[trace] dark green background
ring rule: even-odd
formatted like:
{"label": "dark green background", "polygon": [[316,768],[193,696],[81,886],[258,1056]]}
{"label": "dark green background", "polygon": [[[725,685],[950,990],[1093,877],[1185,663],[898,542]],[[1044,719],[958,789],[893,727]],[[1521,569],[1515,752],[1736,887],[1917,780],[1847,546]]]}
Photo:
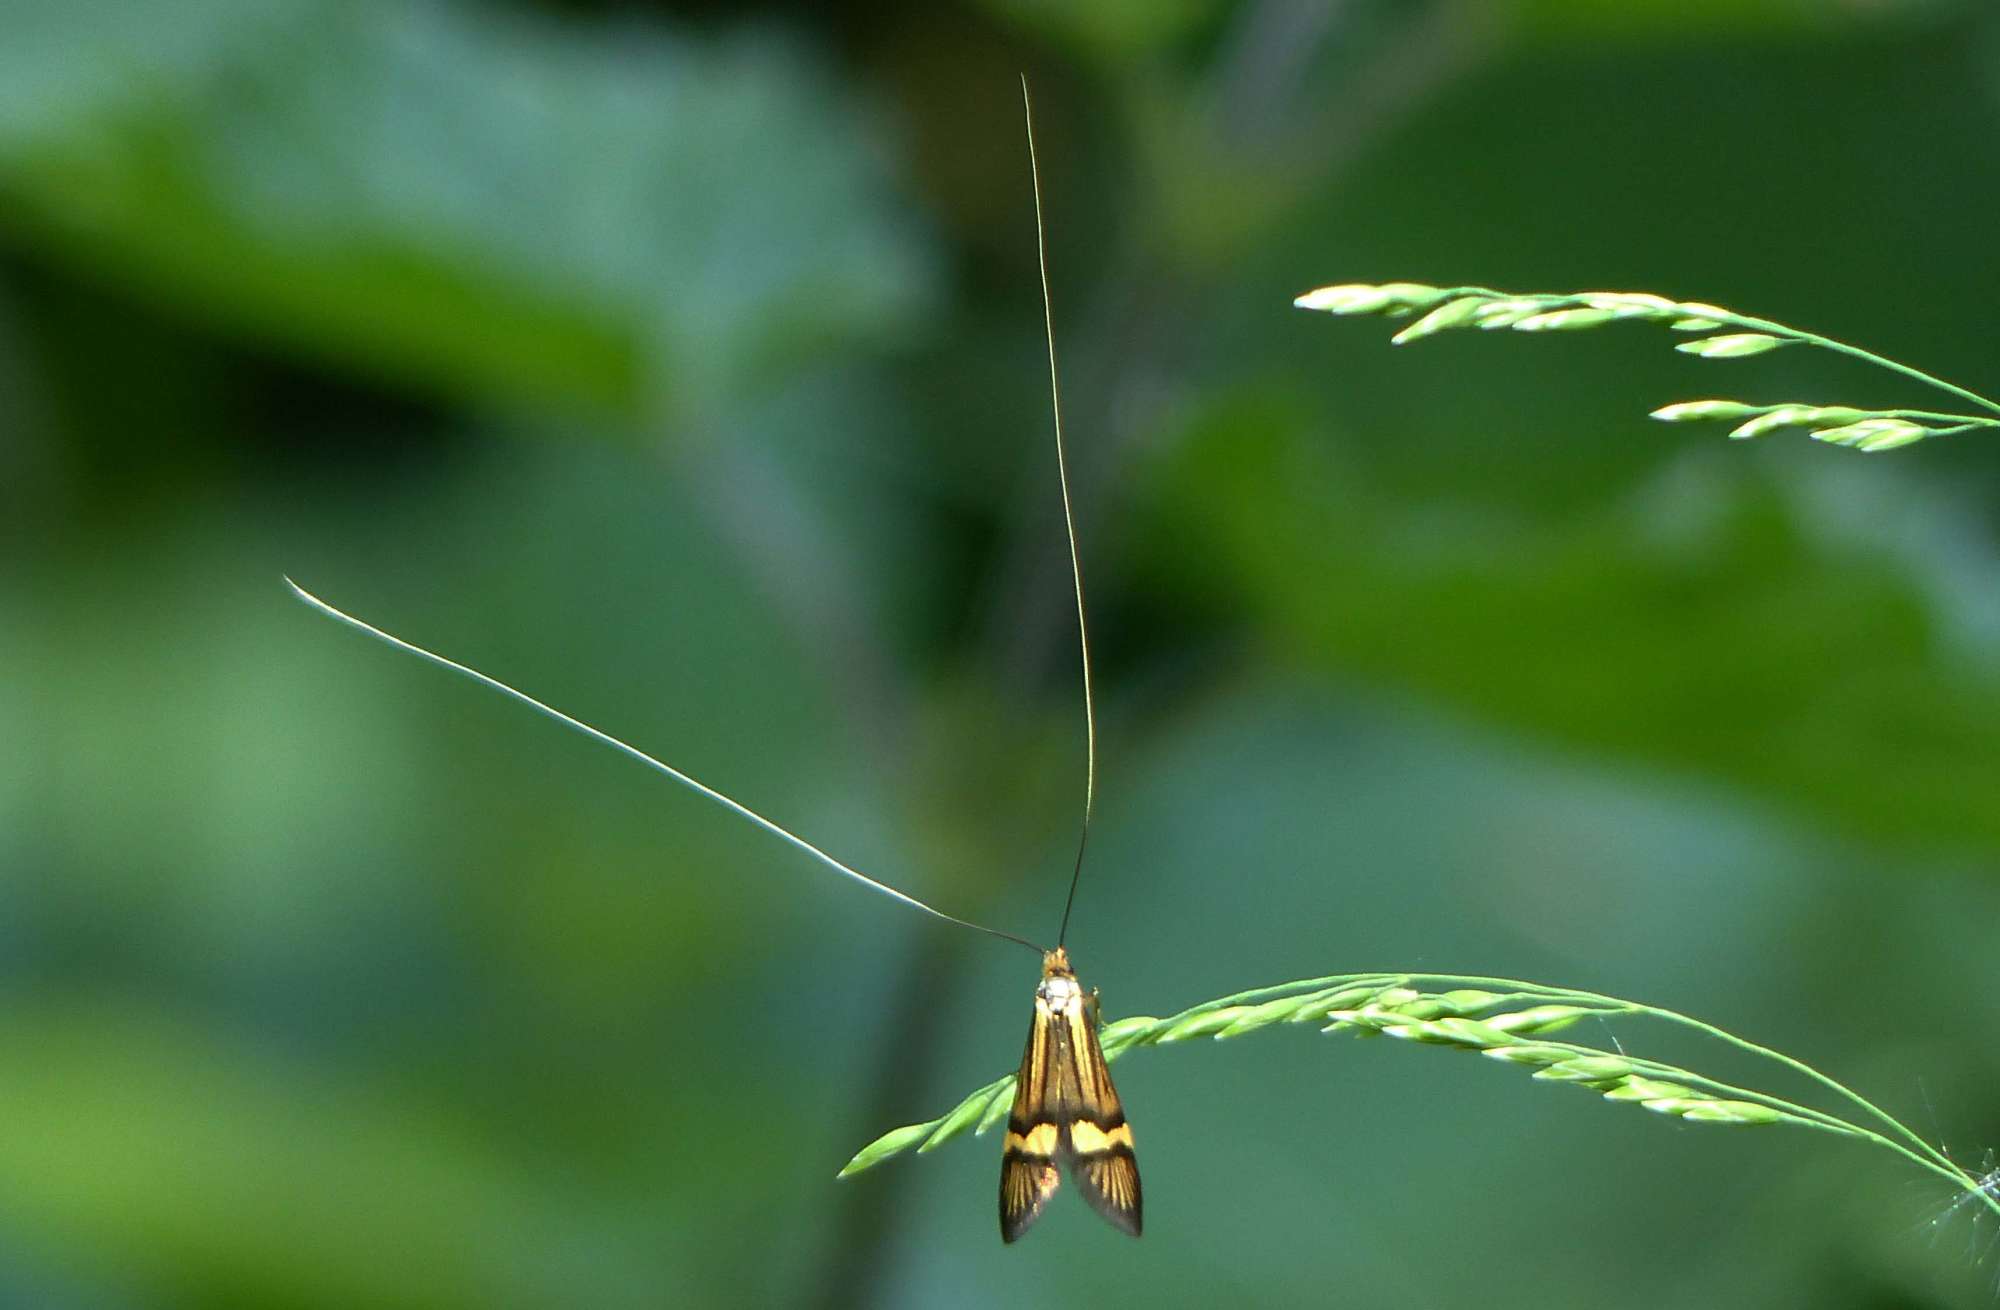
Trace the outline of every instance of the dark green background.
{"label": "dark green background", "polygon": [[2000,922],[2000,448],[1968,437],[1881,456],[1648,423],[1647,409],[1689,397],[1935,404],[1898,380],[1806,352],[1703,363],[1645,326],[1540,338],[1464,334],[1393,350],[1385,323],[1300,314],[1290,298],[1322,282],[1406,278],[1533,290],[1640,289],[1715,301],[1854,340],[1994,391],[2000,15],[1991,4],[1879,0],[1371,3],[1003,0],[928,6],[337,3],[333,0],[4,0],[0,49],[0,1304],[28,1307],[1013,1306],[1947,1307],[1991,1304],[1993,1263],[1942,1187],[1883,1155],[1796,1131],[1686,1127],[1452,1054],[1287,1031],[1137,1054],[1119,1067],[1149,1190],[1144,1242],[1120,1239],[1067,1196],[1019,1248],[996,1240],[992,1138],[835,1183],[837,1167],[876,1132],[933,1114],[1019,1058],[1035,962],[872,897],[614,755],[317,618],[284,596],[280,574],[631,738],[920,897],[1034,938],[1053,933],[1082,785],[1082,737],[1015,74],[1034,77],[1083,542],[1099,659],[1101,814],[1070,945],[1114,1017],[1311,974],[1393,967],[1524,975],[1673,1005],[1811,1060],[1878,1097],[1972,1164],[2000,1135],[1994,930]]}

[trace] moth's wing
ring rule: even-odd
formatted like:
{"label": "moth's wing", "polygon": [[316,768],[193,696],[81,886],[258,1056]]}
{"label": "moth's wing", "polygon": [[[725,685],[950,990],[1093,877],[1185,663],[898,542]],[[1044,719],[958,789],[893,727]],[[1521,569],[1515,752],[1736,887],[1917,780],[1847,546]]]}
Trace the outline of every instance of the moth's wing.
{"label": "moth's wing", "polygon": [[1079,1012],[1068,1027],[1079,1095],[1062,1142],[1072,1178],[1083,1197],[1099,1215],[1124,1233],[1137,1237],[1142,1232],[1142,1196],[1131,1129],[1124,1114],[1089,1015]]}
{"label": "moth's wing", "polygon": [[1038,997],[1035,1017],[1019,1072],[1005,1140],[999,1196],[999,1216],[1003,1241],[1013,1243],[1033,1224],[1059,1186],[1060,1172],[1056,1161],[1060,1140],[1058,1124],[1048,1115],[1052,1065],[1056,1062],[1056,1025],[1046,1005]]}

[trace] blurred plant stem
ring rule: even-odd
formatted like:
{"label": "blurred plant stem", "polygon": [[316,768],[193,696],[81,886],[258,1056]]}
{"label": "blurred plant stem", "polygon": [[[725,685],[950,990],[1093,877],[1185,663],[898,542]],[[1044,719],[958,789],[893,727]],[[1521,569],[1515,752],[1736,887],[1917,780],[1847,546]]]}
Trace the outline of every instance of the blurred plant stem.
{"label": "blurred plant stem", "polygon": [[[881,1040],[871,1066],[875,1073],[865,1096],[855,1103],[856,1116],[876,1125],[903,1113],[912,1087],[929,1086],[944,1015],[951,1011],[965,974],[961,934],[925,931],[910,948],[888,994],[893,1000],[880,1025]],[[801,1296],[799,1303],[834,1310],[878,1305],[882,1276],[895,1265],[885,1252],[901,1227],[909,1186],[899,1183],[854,1204],[838,1205],[828,1249],[819,1261],[812,1292]]]}
{"label": "blurred plant stem", "polygon": [[[1165,169],[1221,178],[1240,155],[1277,162],[1269,171],[1293,179],[1287,195],[1331,186],[1430,98],[1495,52],[1506,15],[1483,0],[1440,0],[1403,20],[1336,98],[1313,100],[1312,64],[1357,22],[1355,4],[1260,0],[1238,11],[1202,86],[1170,98],[1194,107],[1168,162],[1156,162],[1134,204],[1164,212],[1186,179],[1160,175]],[[1177,429],[1170,421],[1217,352],[1199,330],[1213,279],[1231,277],[1240,255],[1262,238],[1284,207],[1263,197],[1222,233],[1181,231],[1132,249],[1107,252],[1105,274],[1082,315],[1064,315],[1065,300],[1081,300],[1085,284],[1058,263],[1052,266],[1058,351],[1072,410],[1072,488],[1088,579],[1093,546],[1106,540],[1118,511],[1116,491],[1135,460],[1160,456]],[[1063,586],[1069,563],[1060,532],[1049,531],[1052,499],[1038,480],[1032,493],[1017,495],[984,622],[985,641],[1001,677],[1017,688],[1038,684],[1073,640],[1064,609],[1048,602]],[[1134,232],[1171,228],[1171,219],[1132,218]],[[1051,196],[1051,229],[1060,232],[1064,202]],[[1159,87],[1135,90],[1148,102],[1163,98]],[[1066,340],[1065,320],[1082,328]]]}
{"label": "blurred plant stem", "polygon": [[[695,442],[700,454],[682,460],[718,533],[731,543],[818,670],[830,681],[846,729],[863,748],[861,772],[898,790],[906,775],[914,709],[907,670],[896,670],[887,655],[881,606],[855,566],[855,559],[818,516],[791,477],[752,441],[720,440]],[[893,1009],[883,1017],[867,1090],[853,1103],[856,1123],[874,1124],[903,1112],[911,1086],[928,1086],[942,1020],[964,971],[954,966],[965,945],[958,933],[921,931],[885,988]],[[799,1302],[836,1310],[873,1305],[884,1262],[879,1254],[894,1232],[904,1203],[901,1184],[838,1211],[831,1240]]]}
{"label": "blurred plant stem", "polygon": [[847,729],[864,745],[878,776],[888,776],[889,765],[907,755],[912,707],[903,676],[885,655],[885,622],[875,594],[859,575],[852,554],[831,534],[786,471],[753,441],[703,439],[693,442],[700,452],[677,461],[700,491],[700,499],[719,535],[732,545],[775,610],[783,616],[813,665],[831,681]]}

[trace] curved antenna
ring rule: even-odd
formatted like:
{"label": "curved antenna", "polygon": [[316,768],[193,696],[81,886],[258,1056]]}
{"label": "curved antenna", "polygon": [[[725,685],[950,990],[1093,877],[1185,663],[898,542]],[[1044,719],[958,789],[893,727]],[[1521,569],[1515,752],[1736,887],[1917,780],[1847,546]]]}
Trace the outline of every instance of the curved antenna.
{"label": "curved antenna", "polygon": [[1025,73],[1021,79],[1026,130],[1034,198],[1039,265],[1044,314],[1057,462],[1079,625],[1087,753],[1085,801],[1077,854],[1057,939],[1058,949],[1063,945],[1083,863],[1094,804],[1096,765],[1096,732],[1092,679],[1083,582],[1064,443],[1041,186],[1035,148],[1031,98]]}
{"label": "curved antenna", "polygon": [[558,710],[482,672],[410,643],[340,610],[308,592],[286,576],[285,583],[298,598],[321,613],[389,645],[493,689],[570,728],[611,747],[699,793],[798,848],[831,869],[875,891],[943,921],[991,935],[1042,953],[1043,948],[1019,936],[952,916],[898,890],[865,875],[764,816],[631,745]]}

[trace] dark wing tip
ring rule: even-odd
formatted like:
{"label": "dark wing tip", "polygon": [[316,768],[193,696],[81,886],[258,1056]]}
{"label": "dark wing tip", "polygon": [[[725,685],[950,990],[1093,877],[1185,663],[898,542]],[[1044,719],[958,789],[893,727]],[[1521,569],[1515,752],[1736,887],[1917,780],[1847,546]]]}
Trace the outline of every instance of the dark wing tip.
{"label": "dark wing tip", "polygon": [[1134,1156],[1128,1149],[1120,1149],[1077,1160],[1072,1169],[1072,1178],[1083,1197],[1098,1214],[1115,1228],[1135,1238],[1141,1236],[1143,1224],[1143,1207],[1140,1181]]}
{"label": "dark wing tip", "polygon": [[999,1219],[1003,1242],[1011,1244],[1026,1232],[1039,1217],[1059,1185],[1060,1173],[1055,1164],[1048,1159],[1010,1150],[1004,1158],[999,1198]]}

